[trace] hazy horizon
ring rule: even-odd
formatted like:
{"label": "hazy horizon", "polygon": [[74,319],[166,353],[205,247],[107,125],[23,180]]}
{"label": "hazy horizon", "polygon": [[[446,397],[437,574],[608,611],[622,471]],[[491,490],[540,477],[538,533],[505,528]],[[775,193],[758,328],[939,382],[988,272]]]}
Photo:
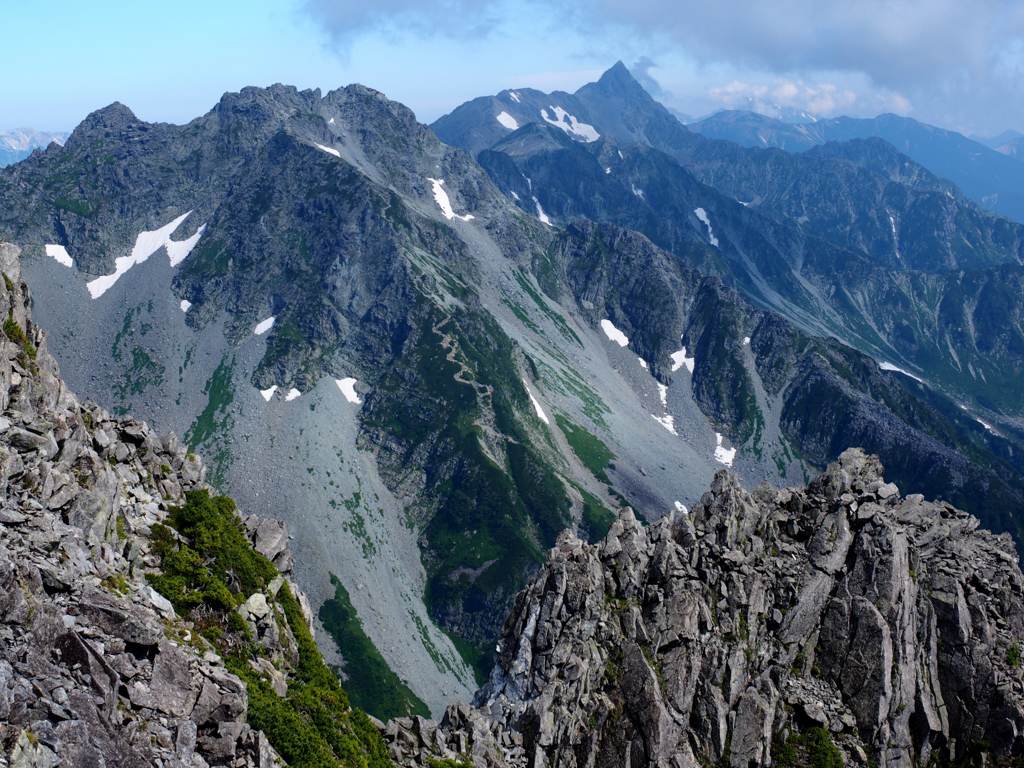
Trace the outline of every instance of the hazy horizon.
{"label": "hazy horizon", "polygon": [[839,116],[872,117],[888,111],[969,135],[991,136],[1024,128],[1024,6],[1004,0],[989,0],[966,7],[952,2],[866,0],[835,9],[805,0],[752,4],[729,0],[714,7],[661,0],[623,5],[611,1],[536,3],[531,0],[449,0],[428,4],[413,0],[260,0],[244,5],[234,0],[213,8],[190,1],[174,7],[129,7],[108,0],[85,7],[58,0],[45,16],[11,0],[0,0],[8,24],[7,60],[25,63],[0,105],[0,130],[30,127],[44,132],[73,130],[87,114],[118,100],[146,121],[185,123],[211,110],[224,92],[279,83],[327,91],[359,81],[411,107],[422,122],[431,122],[469,99],[511,88],[575,91],[621,59],[650,93],[667,106],[696,118],[721,109],[740,108],[772,114],[771,103],[824,118]]}

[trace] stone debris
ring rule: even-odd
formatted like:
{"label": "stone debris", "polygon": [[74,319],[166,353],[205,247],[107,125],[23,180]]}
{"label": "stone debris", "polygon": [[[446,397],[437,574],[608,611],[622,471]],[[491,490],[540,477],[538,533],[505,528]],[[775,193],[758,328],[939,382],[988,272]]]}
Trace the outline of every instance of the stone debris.
{"label": "stone debris", "polygon": [[626,507],[601,543],[589,545],[565,531],[532,586],[520,594],[500,636],[496,666],[473,704],[450,707],[440,722],[396,719],[383,729],[393,758],[402,766],[426,766],[436,759],[467,759],[475,766],[643,766],[756,768],[773,764],[772,745],[814,726],[826,730],[846,763],[887,767],[1010,760],[1024,754],[1024,692],[1018,651],[1024,637],[1023,579],[1011,538],[978,530],[978,520],[946,504],[928,502],[918,495],[901,498],[896,486],[883,480],[879,461],[854,448],[807,488],[773,489],[764,483],[749,494],[724,470],[689,515],[669,516],[645,528]]}
{"label": "stone debris", "polygon": [[[264,736],[248,726],[246,684],[224,669],[222,660],[193,634],[191,625],[178,619],[170,602],[144,580],[157,563],[149,548],[149,533],[190,490],[204,489],[205,466],[170,434],[160,436],[133,418],[114,418],[96,405],[80,402],[63,385],[54,359],[47,353],[45,334],[31,323],[29,291],[21,279],[17,248],[0,243],[0,269],[11,283],[0,284],[0,313],[16,322],[35,349],[34,360],[26,348],[0,335],[0,627],[0,763],[37,768],[77,765],[263,768],[282,763]],[[297,646],[289,630],[284,635],[264,595],[256,593],[247,602],[244,620],[276,660],[297,664]],[[255,520],[248,537],[279,563],[290,563],[286,532],[281,522]],[[287,689],[283,674],[267,659],[260,659],[279,696]],[[284,576],[304,604],[308,605],[285,568]]]}

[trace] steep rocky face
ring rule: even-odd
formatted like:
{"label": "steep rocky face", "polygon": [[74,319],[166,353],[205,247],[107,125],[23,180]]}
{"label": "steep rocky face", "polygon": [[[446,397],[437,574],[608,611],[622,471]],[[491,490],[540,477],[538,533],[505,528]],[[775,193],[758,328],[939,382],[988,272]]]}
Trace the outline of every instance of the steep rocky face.
{"label": "steep rocky face", "polygon": [[809,487],[777,490],[763,484],[749,494],[724,470],[692,512],[644,528],[628,508],[622,511],[603,542],[591,546],[564,534],[532,586],[520,594],[502,633],[495,670],[475,700],[478,710],[452,706],[441,723],[398,721],[389,726],[392,753],[402,765],[426,764],[425,756],[469,752],[475,765],[686,766],[714,763],[739,768],[792,763],[810,743],[834,744],[845,763],[892,766],[1010,758],[1024,753],[1024,687],[1019,643],[1024,635],[1024,580],[1010,538],[978,530],[978,520],[948,505],[928,502],[918,495],[902,497],[894,484],[885,482],[878,459],[850,449]]}
{"label": "steep rocky face", "polygon": [[[717,274],[758,305],[775,310],[815,335],[831,335],[871,355],[912,369],[948,394],[981,410],[987,422],[1018,419],[1024,404],[1010,383],[1020,366],[1019,294],[1001,288],[1022,260],[1023,231],[1018,223],[988,213],[946,179],[939,178],[880,138],[829,143],[799,156],[779,150],[752,149],[690,133],[618,66],[574,95],[593,120],[600,139],[584,142],[538,118],[534,102],[517,103],[517,131],[501,127],[490,114],[462,107],[433,125],[444,141],[462,142],[464,130],[450,131],[451,126],[478,120],[492,122],[499,137],[490,147],[460,144],[473,151],[497,185],[531,216],[540,210],[556,224],[582,217],[635,229],[705,273]],[[999,333],[973,333],[971,322],[985,323],[998,316]],[[974,301],[979,282],[999,299]],[[966,292],[960,289],[961,272],[984,272],[968,281]]]}
{"label": "steep rocky face", "polygon": [[[81,402],[63,385],[42,331],[31,322],[29,289],[21,278],[17,248],[0,244],[0,308],[8,317],[0,344],[0,669],[0,733],[6,765],[51,768],[56,765],[169,766],[199,768],[224,765],[270,768],[282,761],[263,731],[250,725],[250,685],[266,687],[282,704],[305,648],[301,648],[275,596],[290,589],[311,623],[309,603],[294,583],[287,529],[275,520],[238,519],[246,545],[260,554],[277,578],[242,602],[218,645],[200,634],[201,625],[214,626],[219,619],[208,612],[179,617],[172,602],[148,580],[164,572],[154,537],[188,493],[209,491],[205,466],[169,433],[159,437],[142,421],[113,417],[95,404]],[[224,657],[244,635],[259,644],[240,666],[249,682],[227,670]]]}

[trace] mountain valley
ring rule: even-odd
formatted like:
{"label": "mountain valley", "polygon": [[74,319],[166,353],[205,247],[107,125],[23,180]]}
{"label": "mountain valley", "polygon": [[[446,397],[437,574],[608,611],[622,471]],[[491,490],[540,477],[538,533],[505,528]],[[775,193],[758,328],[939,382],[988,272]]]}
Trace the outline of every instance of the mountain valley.
{"label": "mountain valley", "polygon": [[[514,90],[472,101],[429,126],[376,90],[356,84],[324,94],[278,85],[226,94],[211,111],[184,126],[145,123],[121,103],[93,112],[67,139],[0,171],[0,237],[20,247],[20,268],[33,292],[32,313],[69,388],[117,418],[135,414],[206,460],[206,481],[255,518],[280,520],[290,532],[288,574],[309,598],[311,625],[325,662],[359,687],[349,633],[358,625],[396,685],[406,686],[409,718],[379,724],[390,758],[409,765],[470,758],[474,765],[783,765],[772,738],[818,727],[847,762],[902,765],[1022,754],[1022,688],[1009,648],[1024,638],[1016,551],[1024,505],[1024,226],[986,210],[961,189],[878,137],[784,149],[752,149],[690,131],[647,94],[620,63],[575,94]],[[961,657],[973,658],[971,696],[952,693]],[[981,558],[984,582],[954,566],[962,556]]]}

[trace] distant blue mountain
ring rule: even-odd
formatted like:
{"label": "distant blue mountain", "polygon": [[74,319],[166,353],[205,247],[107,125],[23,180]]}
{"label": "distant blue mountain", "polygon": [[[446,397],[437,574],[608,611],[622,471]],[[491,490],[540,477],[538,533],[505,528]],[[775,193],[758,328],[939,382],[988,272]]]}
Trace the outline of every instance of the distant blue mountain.
{"label": "distant blue mountain", "polygon": [[[747,147],[777,147],[793,152],[802,152],[827,142],[880,137],[892,144],[900,151],[935,174],[953,181],[970,198],[984,207],[1020,222],[1024,222],[1024,163],[1011,153],[996,150],[956,132],[937,128],[909,118],[887,113],[871,119],[843,117],[796,125],[749,111],[726,111],[689,125],[689,129],[707,137],[730,140]],[[1017,132],[1008,132],[989,141],[1013,139]]]}
{"label": "distant blue mountain", "polygon": [[0,131],[0,167],[5,167],[26,158],[37,148],[45,148],[52,142],[63,145],[69,134],[62,132],[53,132],[49,133],[39,132],[31,128],[24,127],[17,129]]}

